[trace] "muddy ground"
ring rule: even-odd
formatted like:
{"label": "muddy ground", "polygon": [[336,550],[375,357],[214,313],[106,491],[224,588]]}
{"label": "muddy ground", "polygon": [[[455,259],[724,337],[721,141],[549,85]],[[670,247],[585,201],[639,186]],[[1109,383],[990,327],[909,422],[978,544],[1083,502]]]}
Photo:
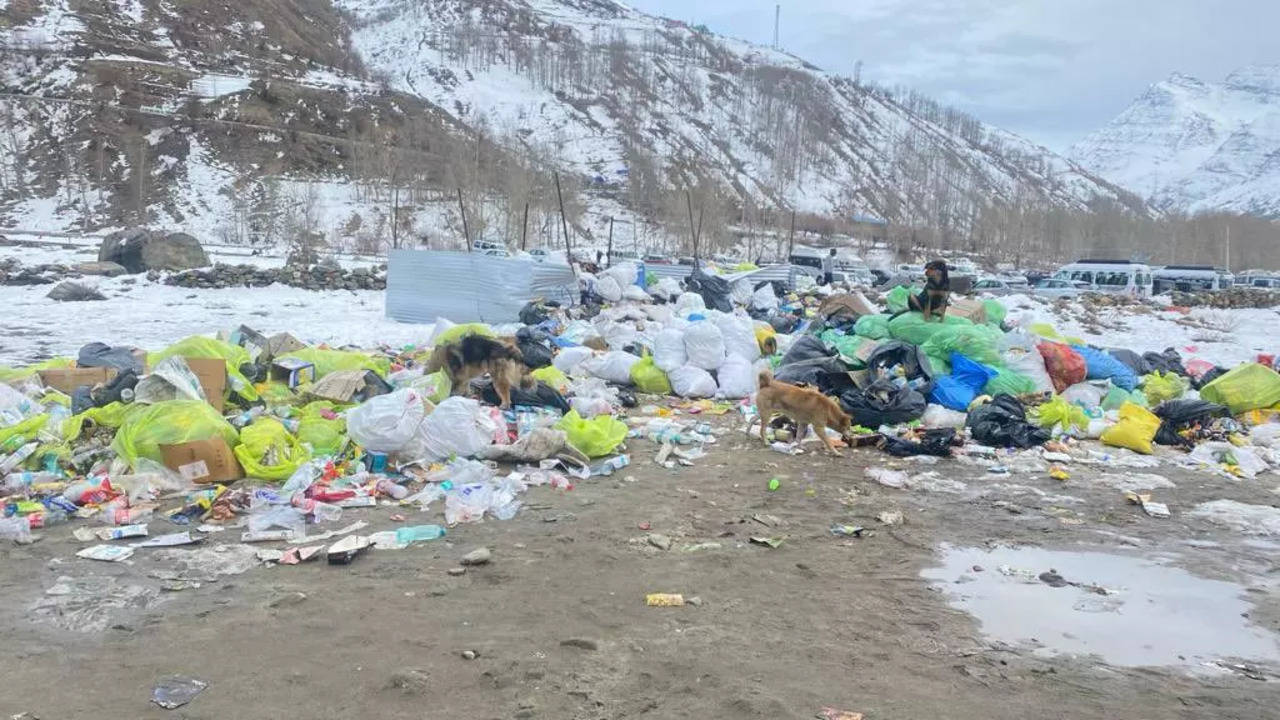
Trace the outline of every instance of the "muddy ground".
{"label": "muddy ground", "polygon": [[[64,525],[34,545],[0,549],[0,711],[45,719],[94,718],[813,718],[824,706],[861,712],[870,720],[913,718],[1275,718],[1280,702],[1280,667],[1250,662],[1247,669],[1128,667],[993,640],[919,573],[938,564],[938,546],[1022,545],[1156,557],[1205,577],[1238,582],[1253,608],[1245,622],[1280,632],[1276,544],[1185,515],[1198,502],[1222,498],[1267,505],[1277,502],[1275,475],[1242,482],[1164,466],[1156,470],[1074,466],[1065,485],[1038,471],[991,476],[984,467],[948,461],[933,465],[895,461],[910,471],[934,470],[969,486],[961,493],[889,489],[864,478],[863,469],[892,460],[875,450],[854,451],[842,459],[779,455],[731,433],[694,467],[671,471],[652,464],[653,444],[632,440],[633,465],[612,477],[581,482],[570,492],[535,487],[516,519],[455,527],[444,540],[399,551],[370,551],[349,565],[260,566],[210,580],[213,564],[175,575],[177,551],[139,550],[128,565],[75,559],[77,545]],[[1178,485],[1154,493],[1174,511],[1172,519],[1149,518],[1112,488],[1088,484],[1098,472],[1160,472]],[[170,673],[194,676],[210,684],[192,703],[171,712],[149,703],[152,685]],[[482,545],[493,550],[492,563],[452,577],[461,555]],[[670,608],[644,606],[650,592],[679,592],[701,604]],[[348,512],[385,530],[392,507]],[[832,523],[863,525],[874,532],[862,538],[834,537]],[[669,551],[647,544],[641,522],[672,539]],[[93,583],[95,601],[77,600],[70,584]],[[875,517],[893,509],[905,514],[902,525],[884,526]],[[784,536],[777,549],[749,543],[751,536]],[[410,520],[439,521],[439,506]],[[777,517],[777,528],[752,520],[753,515]],[[155,520],[152,534],[178,530]],[[766,490],[770,477],[781,477],[778,491]],[[720,548],[684,550],[711,541]]]}

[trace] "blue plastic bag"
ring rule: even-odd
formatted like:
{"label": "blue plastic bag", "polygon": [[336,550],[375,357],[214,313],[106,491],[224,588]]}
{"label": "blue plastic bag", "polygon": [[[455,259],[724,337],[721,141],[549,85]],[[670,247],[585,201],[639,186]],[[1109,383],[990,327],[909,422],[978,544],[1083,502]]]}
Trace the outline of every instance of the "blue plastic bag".
{"label": "blue plastic bag", "polygon": [[1112,384],[1130,392],[1138,386],[1139,378],[1130,367],[1108,353],[1084,346],[1071,347],[1085,359],[1087,370],[1087,379],[1110,379]]}
{"label": "blue plastic bag", "polygon": [[975,362],[957,352],[952,352],[950,359],[952,369],[950,374],[936,378],[930,396],[930,401],[953,410],[966,411],[985,385],[997,375],[997,370]]}

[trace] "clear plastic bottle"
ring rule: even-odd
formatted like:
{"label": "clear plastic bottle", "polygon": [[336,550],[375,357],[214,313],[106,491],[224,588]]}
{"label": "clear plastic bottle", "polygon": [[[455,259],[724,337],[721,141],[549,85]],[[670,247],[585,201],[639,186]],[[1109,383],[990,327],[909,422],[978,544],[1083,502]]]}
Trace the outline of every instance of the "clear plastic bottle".
{"label": "clear plastic bottle", "polygon": [[39,444],[38,442],[32,442],[22,446],[7,457],[0,461],[0,473],[7,475],[18,467],[35,452]]}
{"label": "clear plastic bottle", "polygon": [[377,490],[382,493],[387,495],[396,500],[402,500],[409,495],[409,490],[403,486],[394,482],[388,478],[382,478],[377,481],[376,486]]}
{"label": "clear plastic bottle", "polygon": [[17,492],[25,490],[35,484],[58,482],[64,479],[56,474],[45,472],[17,472],[6,475],[0,485],[0,489],[10,492]]}
{"label": "clear plastic bottle", "polygon": [[396,539],[399,544],[411,544],[415,542],[427,541],[437,539],[446,535],[446,531],[443,527],[433,524],[419,526],[403,527],[396,530]]}
{"label": "clear plastic bottle", "polygon": [[316,522],[337,522],[341,517],[344,509],[336,505],[322,502],[314,502],[311,511]]}

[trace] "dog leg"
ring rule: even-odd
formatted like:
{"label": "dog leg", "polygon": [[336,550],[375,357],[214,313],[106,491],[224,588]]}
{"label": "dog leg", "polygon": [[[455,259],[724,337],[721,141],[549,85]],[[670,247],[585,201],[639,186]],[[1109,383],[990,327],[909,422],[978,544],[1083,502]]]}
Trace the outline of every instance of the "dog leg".
{"label": "dog leg", "polygon": [[835,457],[843,457],[843,454],[833,445],[831,440],[826,433],[826,426],[820,427],[822,428],[815,427],[815,430],[819,435],[828,452]]}
{"label": "dog leg", "polygon": [[771,418],[771,411],[758,407],[760,420],[760,438],[763,444],[769,445],[766,434],[767,427]]}
{"label": "dog leg", "polygon": [[497,373],[492,376],[493,384],[494,389],[500,400],[500,408],[507,409],[511,408],[510,385],[508,379],[504,373]]}

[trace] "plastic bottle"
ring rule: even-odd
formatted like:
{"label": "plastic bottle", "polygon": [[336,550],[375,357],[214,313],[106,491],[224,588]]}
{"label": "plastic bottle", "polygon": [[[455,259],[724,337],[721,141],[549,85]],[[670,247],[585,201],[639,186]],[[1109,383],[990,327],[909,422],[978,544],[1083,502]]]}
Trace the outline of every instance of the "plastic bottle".
{"label": "plastic bottle", "polygon": [[17,450],[7,457],[0,461],[0,472],[7,475],[18,467],[35,452],[40,443],[32,442],[22,446]]}
{"label": "plastic bottle", "polygon": [[63,491],[63,498],[77,505],[99,504],[109,499],[115,492],[109,481],[105,478],[89,478],[72,484]]}
{"label": "plastic bottle", "polygon": [[135,398],[135,391],[131,388],[123,388],[120,393],[120,398],[122,403],[128,404],[133,402]]}
{"label": "plastic bottle", "polygon": [[255,406],[241,413],[230,421],[235,428],[241,428],[247,426],[264,413],[264,408],[260,406]]}
{"label": "plastic bottle", "polygon": [[336,522],[341,518],[343,511],[341,507],[327,503],[321,502],[315,502],[312,506],[311,511],[316,522]]}
{"label": "plastic bottle", "polygon": [[409,490],[403,486],[396,483],[387,478],[382,478],[377,481],[376,486],[378,491],[387,495],[396,500],[402,500],[409,495]]}
{"label": "plastic bottle", "polygon": [[396,530],[396,539],[399,544],[411,544],[415,542],[426,541],[437,539],[446,535],[446,531],[443,527],[433,524],[419,526],[403,527]]}
{"label": "plastic bottle", "polygon": [[55,474],[46,472],[17,472],[5,476],[3,482],[0,486],[4,491],[15,492],[25,490],[35,484],[57,482],[63,478]]}

